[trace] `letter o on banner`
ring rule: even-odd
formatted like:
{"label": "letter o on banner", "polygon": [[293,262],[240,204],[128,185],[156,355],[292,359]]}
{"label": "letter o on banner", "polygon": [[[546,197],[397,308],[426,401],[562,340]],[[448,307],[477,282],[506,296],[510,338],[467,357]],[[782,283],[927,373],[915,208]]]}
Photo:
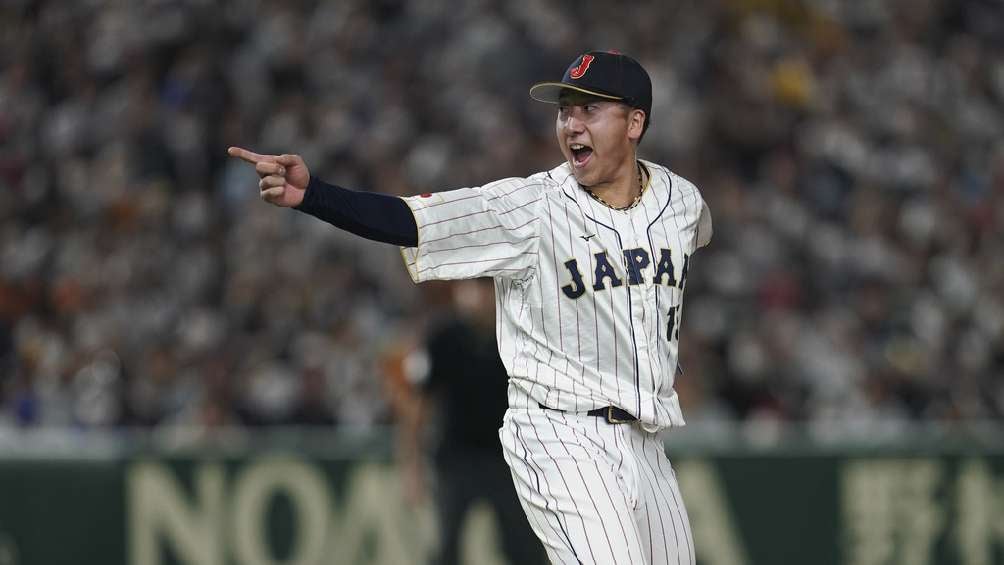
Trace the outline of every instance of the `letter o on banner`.
{"label": "letter o on banner", "polygon": [[[245,565],[312,565],[320,562],[324,556],[328,534],[329,506],[329,493],[326,480],[313,466],[292,458],[279,458],[269,457],[257,461],[244,470],[235,482],[233,493],[234,544],[233,549],[237,561]],[[286,561],[276,561],[267,542],[268,536],[265,520],[270,498],[282,491],[289,496],[296,522],[295,535],[289,557]]]}

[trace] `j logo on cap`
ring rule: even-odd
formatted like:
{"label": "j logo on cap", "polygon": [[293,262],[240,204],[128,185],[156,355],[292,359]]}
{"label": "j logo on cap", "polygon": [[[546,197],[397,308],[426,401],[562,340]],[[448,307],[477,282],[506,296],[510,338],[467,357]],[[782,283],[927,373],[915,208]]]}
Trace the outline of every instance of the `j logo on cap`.
{"label": "j logo on cap", "polygon": [[569,74],[570,78],[574,79],[578,79],[585,75],[590,65],[595,58],[594,55],[584,54],[580,63],[576,68],[571,70]]}

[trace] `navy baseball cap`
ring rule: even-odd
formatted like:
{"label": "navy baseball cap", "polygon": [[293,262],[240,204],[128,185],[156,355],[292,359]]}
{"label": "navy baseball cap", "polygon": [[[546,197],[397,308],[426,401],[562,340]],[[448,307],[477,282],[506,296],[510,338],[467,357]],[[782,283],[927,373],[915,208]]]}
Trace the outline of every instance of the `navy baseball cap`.
{"label": "navy baseball cap", "polygon": [[529,95],[535,100],[551,103],[558,103],[561,92],[571,90],[605,99],[620,101],[628,105],[645,111],[647,124],[651,117],[652,89],[650,77],[643,67],[633,58],[615,51],[591,51],[578,56],[564,73],[561,82],[543,82],[532,85]]}

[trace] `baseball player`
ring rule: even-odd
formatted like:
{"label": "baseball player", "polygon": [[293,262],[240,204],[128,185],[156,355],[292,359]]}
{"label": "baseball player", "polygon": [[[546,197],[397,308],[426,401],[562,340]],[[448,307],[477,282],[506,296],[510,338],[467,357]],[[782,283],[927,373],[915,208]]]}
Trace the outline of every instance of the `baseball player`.
{"label": "baseball player", "polygon": [[674,473],[656,431],[685,424],[673,386],[677,367],[682,298],[692,254],[711,240],[711,216],[696,186],[661,165],[637,158],[637,149],[651,120],[651,81],[639,62],[620,53],[593,51],[577,57],[559,81],[532,85],[530,97],[558,106],[554,130],[565,163],[525,178],[508,178],[474,187],[402,198],[344,189],[311,177],[303,160],[297,155],[261,155],[233,146],[228,153],[256,165],[262,199],[279,206],[293,207],[366,238],[401,246],[407,270],[415,281],[492,277],[495,285],[499,353],[509,375],[508,406],[500,431],[503,451],[528,520],[554,563],[695,563],[690,525]]}

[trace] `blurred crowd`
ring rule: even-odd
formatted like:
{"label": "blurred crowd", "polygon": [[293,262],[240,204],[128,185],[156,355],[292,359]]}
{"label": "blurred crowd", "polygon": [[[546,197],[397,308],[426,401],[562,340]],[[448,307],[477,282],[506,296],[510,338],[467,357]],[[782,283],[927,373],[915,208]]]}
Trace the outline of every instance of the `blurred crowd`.
{"label": "blurred crowd", "polygon": [[1004,4],[996,0],[685,0],[587,4],[570,1],[353,0],[331,1],[82,0],[77,2],[10,0],[0,10],[0,428],[141,426],[382,425],[392,419],[394,357],[419,340],[428,321],[446,307],[442,285],[412,285],[394,247],[355,239],[303,214],[262,204],[251,167],[226,159],[227,145],[303,154],[313,173],[344,186],[402,195],[472,185],[549,168],[561,160],[553,138],[553,110],[526,97],[531,82],[556,79],[578,52],[612,47],[636,56],[653,75],[655,102],[641,156],[667,165],[699,185],[715,217],[715,239],[692,264],[683,325],[680,392],[689,421],[801,421],[836,427],[1004,417]]}

